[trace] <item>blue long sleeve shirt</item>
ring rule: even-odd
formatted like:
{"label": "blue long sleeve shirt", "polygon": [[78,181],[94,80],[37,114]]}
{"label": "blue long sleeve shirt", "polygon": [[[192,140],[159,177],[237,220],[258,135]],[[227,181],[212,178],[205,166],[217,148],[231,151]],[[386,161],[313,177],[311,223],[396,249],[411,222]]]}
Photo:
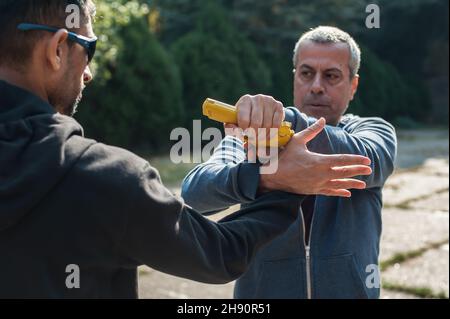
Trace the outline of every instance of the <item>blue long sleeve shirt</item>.
{"label": "blue long sleeve shirt", "polygon": [[[381,215],[382,203],[382,187],[393,171],[397,146],[395,130],[392,125],[380,118],[362,118],[352,115],[344,115],[337,126],[327,126],[308,146],[310,151],[326,154],[356,154],[370,157],[373,173],[369,176],[357,177],[366,182],[367,188],[363,190],[353,190],[351,198],[316,196],[310,234],[308,239],[305,234],[305,222],[299,205],[299,218],[285,233],[261,250],[248,270],[236,283],[235,298],[379,298],[379,276],[377,270],[382,223]],[[228,136],[223,140],[209,160],[193,169],[186,177],[182,186],[182,196],[187,203],[204,214],[211,214],[236,204],[251,206],[257,195],[259,180],[259,164],[248,163],[242,142],[238,139]],[[292,107],[286,109],[286,120],[291,122],[296,132],[301,131],[316,121]]]}

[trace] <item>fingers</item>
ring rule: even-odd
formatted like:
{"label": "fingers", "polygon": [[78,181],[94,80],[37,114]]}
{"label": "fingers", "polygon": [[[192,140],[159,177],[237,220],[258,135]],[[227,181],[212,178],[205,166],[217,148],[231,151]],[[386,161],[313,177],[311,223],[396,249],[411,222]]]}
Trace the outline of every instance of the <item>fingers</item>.
{"label": "fingers", "polygon": [[264,101],[259,98],[255,99],[253,96],[251,104],[250,126],[252,128],[257,132],[258,129],[263,127],[264,115]]}
{"label": "fingers", "polygon": [[271,127],[276,128],[280,128],[283,121],[285,117],[285,112],[284,107],[282,103],[278,101],[275,101],[275,111],[272,118],[272,122]]}
{"label": "fingers", "polygon": [[244,130],[252,128],[256,131],[261,128],[271,129],[272,128],[279,128],[284,118],[284,108],[282,103],[274,99],[273,97],[260,94],[255,96],[247,95],[240,98],[236,105],[238,116],[238,126]]}
{"label": "fingers", "polygon": [[265,103],[263,103],[263,114],[264,112],[263,118],[263,122],[261,127],[263,127],[269,129],[272,127],[273,127],[273,121],[274,115],[276,111],[276,105],[274,100],[274,104],[270,105],[265,105]]}
{"label": "fingers", "polygon": [[355,179],[338,179],[336,180],[332,180],[325,184],[325,189],[319,192],[320,195],[330,196],[345,197],[351,197],[351,193],[349,189],[366,189],[366,183]]}
{"label": "fingers", "polygon": [[336,179],[349,178],[357,176],[369,175],[372,174],[372,170],[369,166],[361,165],[355,165],[351,166],[333,167],[331,169],[331,178]]}
{"label": "fingers", "polygon": [[244,135],[242,129],[240,129],[237,125],[233,124],[225,123],[224,125],[225,131],[225,135],[230,136],[236,137],[242,141],[244,141]]}
{"label": "fingers", "polygon": [[354,179],[347,179],[343,178],[345,179],[338,179],[329,181],[325,186],[328,189],[338,189],[336,190],[343,189],[365,189],[366,187],[366,183],[362,181]]}
{"label": "fingers", "polygon": [[313,139],[324,129],[326,122],[324,118],[320,118],[320,119],[310,126],[299,133],[296,134],[296,139],[300,141],[303,145],[307,143]]}
{"label": "fingers", "polygon": [[341,197],[343,197],[347,198],[351,197],[351,192],[345,189],[326,189],[322,191],[321,190],[320,195],[330,196]]}
{"label": "fingers", "polygon": [[330,165],[331,166],[340,166],[361,165],[369,165],[371,164],[371,160],[367,157],[359,155],[344,154],[340,154],[338,155],[320,155],[326,164]]}
{"label": "fingers", "polygon": [[250,127],[251,120],[252,104],[252,100],[250,95],[244,95],[244,96],[240,98],[238,102],[236,103],[236,107],[238,115],[238,126],[244,130]]}

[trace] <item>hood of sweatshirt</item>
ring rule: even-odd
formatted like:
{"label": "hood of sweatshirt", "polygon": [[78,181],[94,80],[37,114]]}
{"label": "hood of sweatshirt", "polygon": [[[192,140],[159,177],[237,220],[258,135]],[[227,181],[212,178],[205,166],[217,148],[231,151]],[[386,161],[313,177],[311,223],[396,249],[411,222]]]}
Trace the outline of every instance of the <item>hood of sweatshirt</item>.
{"label": "hood of sweatshirt", "polygon": [[82,141],[83,132],[82,128],[73,118],[57,113],[52,106],[30,92],[10,84],[4,81],[0,81],[0,232],[12,227],[30,214],[37,205],[62,181],[69,170],[88,147],[90,143]]}

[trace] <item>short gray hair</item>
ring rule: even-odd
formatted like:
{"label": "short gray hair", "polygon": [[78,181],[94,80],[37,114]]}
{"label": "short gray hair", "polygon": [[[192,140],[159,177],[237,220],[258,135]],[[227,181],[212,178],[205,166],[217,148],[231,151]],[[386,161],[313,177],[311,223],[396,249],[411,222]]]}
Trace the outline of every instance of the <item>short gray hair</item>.
{"label": "short gray hair", "polygon": [[294,51],[293,63],[295,68],[297,61],[299,48],[304,41],[311,41],[317,43],[325,44],[340,43],[344,43],[349,46],[350,56],[349,64],[350,76],[352,80],[358,73],[360,68],[361,60],[361,51],[358,45],[354,39],[347,33],[335,27],[325,26],[319,26],[303,34],[300,38],[296,44]]}

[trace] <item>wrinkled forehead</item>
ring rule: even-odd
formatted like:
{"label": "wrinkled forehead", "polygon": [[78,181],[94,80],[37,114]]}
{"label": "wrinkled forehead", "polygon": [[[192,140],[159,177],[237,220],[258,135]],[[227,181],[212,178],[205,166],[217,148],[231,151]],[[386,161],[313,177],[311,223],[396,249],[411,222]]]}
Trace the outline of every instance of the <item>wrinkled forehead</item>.
{"label": "wrinkled forehead", "polygon": [[345,43],[318,43],[306,40],[308,41],[303,42],[299,48],[296,67],[306,66],[317,70],[338,69],[345,73],[345,72],[349,72],[350,52],[349,46]]}

